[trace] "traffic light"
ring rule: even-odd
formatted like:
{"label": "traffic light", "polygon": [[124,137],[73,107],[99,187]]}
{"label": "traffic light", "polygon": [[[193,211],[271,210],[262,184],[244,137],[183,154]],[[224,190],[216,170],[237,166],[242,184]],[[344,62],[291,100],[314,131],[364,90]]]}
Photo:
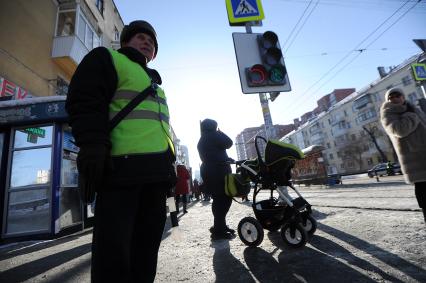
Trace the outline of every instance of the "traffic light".
{"label": "traffic light", "polygon": [[278,36],[272,31],[268,31],[257,35],[257,40],[259,52],[261,60],[261,64],[255,64],[250,67],[246,68],[246,73],[247,83],[249,87],[266,86],[281,86],[287,83],[286,77],[287,71],[284,63],[283,56],[278,40]]}
{"label": "traffic light", "polygon": [[264,33],[232,33],[233,38],[242,92],[246,94],[257,93],[287,92],[291,91],[290,82],[277,35],[273,31],[268,31]]}

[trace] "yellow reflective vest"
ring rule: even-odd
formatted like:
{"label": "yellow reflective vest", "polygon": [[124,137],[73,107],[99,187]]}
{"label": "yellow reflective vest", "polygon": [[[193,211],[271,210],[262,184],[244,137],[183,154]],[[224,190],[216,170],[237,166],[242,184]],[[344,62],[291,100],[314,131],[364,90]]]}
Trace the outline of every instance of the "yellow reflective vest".
{"label": "yellow reflective vest", "polygon": [[[137,106],[111,131],[110,138],[112,144],[111,155],[116,156],[135,154],[144,154],[161,153],[167,151],[169,147],[174,155],[174,148],[171,136],[169,120],[169,113],[164,91],[158,86],[155,96],[150,95],[141,103]],[[132,61],[123,54],[109,48],[118,77],[118,82],[117,89],[113,97],[109,106],[110,120],[133,99],[137,95],[146,88],[151,85],[151,79],[145,70],[137,63]]]}

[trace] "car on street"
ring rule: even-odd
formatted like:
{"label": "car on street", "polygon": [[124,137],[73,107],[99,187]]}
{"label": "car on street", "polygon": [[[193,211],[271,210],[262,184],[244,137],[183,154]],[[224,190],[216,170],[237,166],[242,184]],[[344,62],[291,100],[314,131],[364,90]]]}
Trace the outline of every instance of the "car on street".
{"label": "car on street", "polygon": [[[387,172],[387,163],[379,163],[373,167],[367,172],[369,177],[372,178],[377,175],[378,176],[383,176],[388,175]],[[394,172],[396,174],[402,174],[401,168],[399,163],[392,163]]]}

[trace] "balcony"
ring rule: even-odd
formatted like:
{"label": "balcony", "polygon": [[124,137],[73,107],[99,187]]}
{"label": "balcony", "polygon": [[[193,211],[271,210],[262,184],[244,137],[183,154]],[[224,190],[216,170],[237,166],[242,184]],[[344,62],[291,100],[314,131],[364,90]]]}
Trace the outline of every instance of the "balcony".
{"label": "balcony", "polygon": [[357,116],[356,121],[358,125],[364,125],[369,123],[373,121],[373,120],[377,120],[379,119],[377,113],[377,111],[373,108],[375,107],[370,107],[372,108],[367,109],[364,111],[360,112]]}
{"label": "balcony", "polygon": [[350,129],[350,124],[348,123],[344,120],[343,120],[338,123],[334,124],[332,127],[332,132],[335,137],[340,136],[348,132],[348,129]]}
{"label": "balcony", "polygon": [[68,74],[71,76],[83,58],[89,51],[89,50],[78,37],[74,35],[75,36],[61,36],[55,37],[53,41],[52,56],[53,60]]}
{"label": "balcony", "polygon": [[322,131],[318,131],[314,134],[311,134],[310,139],[312,144],[319,145],[324,145],[324,135]]}
{"label": "balcony", "polygon": [[373,99],[372,96],[374,96],[370,93],[368,93],[358,98],[353,102],[353,106],[355,110],[359,110],[367,106],[371,103],[373,103]]}

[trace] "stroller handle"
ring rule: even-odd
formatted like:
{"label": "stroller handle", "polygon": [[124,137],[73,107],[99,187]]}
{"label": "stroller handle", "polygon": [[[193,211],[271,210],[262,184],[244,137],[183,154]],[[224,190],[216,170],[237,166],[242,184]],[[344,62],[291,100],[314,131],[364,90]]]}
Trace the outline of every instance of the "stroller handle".
{"label": "stroller handle", "polygon": [[260,136],[256,136],[255,139],[255,146],[258,157],[259,163],[261,166],[265,166],[265,164],[262,158],[262,156],[259,149],[258,140],[261,139],[266,143],[267,143],[267,141],[264,137]]}

